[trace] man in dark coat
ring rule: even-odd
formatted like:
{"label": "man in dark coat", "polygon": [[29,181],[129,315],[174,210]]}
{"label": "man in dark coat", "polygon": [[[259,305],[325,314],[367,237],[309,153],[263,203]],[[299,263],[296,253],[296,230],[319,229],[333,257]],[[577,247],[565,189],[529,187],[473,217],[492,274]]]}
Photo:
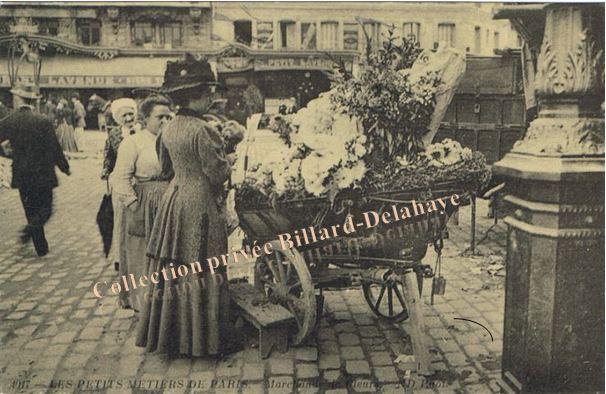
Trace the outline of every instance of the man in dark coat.
{"label": "man in dark coat", "polygon": [[65,157],[55,134],[54,127],[50,120],[44,116],[33,112],[32,101],[39,98],[39,94],[32,88],[23,87],[10,90],[15,100],[15,111],[0,122],[0,143],[7,139],[10,143],[12,150],[12,180],[11,187],[19,189],[21,201],[24,209],[28,225],[24,228],[21,238],[24,243],[32,239],[38,256],[45,256],[48,252],[48,245],[44,232],[44,225],[48,220],[52,213],[53,188],[58,185],[54,167],[58,166],[61,171],[68,175],[70,174],[69,165]]}

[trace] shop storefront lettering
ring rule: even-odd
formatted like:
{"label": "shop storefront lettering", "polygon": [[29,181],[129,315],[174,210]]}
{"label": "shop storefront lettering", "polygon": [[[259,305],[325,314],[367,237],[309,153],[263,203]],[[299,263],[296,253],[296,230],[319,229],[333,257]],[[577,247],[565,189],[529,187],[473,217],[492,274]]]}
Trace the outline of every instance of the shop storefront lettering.
{"label": "shop storefront lettering", "polygon": [[253,61],[252,59],[244,57],[228,57],[224,58],[220,58],[218,62],[218,72],[226,72],[243,71],[252,67]]}
{"label": "shop storefront lettering", "polygon": [[[96,87],[100,88],[123,87],[157,87],[162,85],[163,76],[93,76],[71,75],[41,75],[39,81],[40,87],[72,87],[76,88],[81,87]],[[25,75],[18,78],[19,82],[27,84],[34,84],[33,76]],[[10,80],[8,75],[0,75],[0,86],[6,87],[10,86]]]}
{"label": "shop storefront lettering", "polygon": [[316,58],[269,58],[265,59],[261,58],[259,59],[255,59],[254,70],[286,70],[290,69],[321,70],[326,70],[331,69],[336,66],[330,59]]}

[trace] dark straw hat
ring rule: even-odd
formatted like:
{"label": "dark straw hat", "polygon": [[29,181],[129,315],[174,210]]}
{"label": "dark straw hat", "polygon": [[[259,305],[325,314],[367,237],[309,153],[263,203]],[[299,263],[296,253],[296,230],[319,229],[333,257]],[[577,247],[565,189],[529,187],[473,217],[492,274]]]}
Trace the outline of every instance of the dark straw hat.
{"label": "dark straw hat", "polygon": [[167,62],[163,85],[160,90],[164,93],[171,93],[180,90],[201,86],[218,86],[219,84],[215,75],[208,61],[204,59],[198,61],[192,54],[186,54],[185,60],[171,61]]}

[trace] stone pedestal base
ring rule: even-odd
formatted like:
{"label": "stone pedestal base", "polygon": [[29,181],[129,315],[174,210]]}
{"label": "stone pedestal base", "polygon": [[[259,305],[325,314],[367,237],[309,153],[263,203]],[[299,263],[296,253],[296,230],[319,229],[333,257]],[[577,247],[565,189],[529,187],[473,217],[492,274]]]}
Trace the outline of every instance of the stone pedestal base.
{"label": "stone pedestal base", "polygon": [[513,215],[505,219],[509,227],[508,234],[505,320],[502,378],[513,390],[526,392],[547,391],[602,391],[604,383],[604,157],[549,157],[517,153],[511,153],[495,165],[495,173],[507,178],[507,201],[516,207]]}

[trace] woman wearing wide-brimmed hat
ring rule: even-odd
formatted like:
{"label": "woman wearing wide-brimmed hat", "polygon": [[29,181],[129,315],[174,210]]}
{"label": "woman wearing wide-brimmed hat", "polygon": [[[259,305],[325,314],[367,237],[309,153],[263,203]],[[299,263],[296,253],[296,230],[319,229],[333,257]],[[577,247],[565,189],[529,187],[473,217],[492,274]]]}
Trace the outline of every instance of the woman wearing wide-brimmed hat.
{"label": "woman wearing wide-brimmed hat", "polygon": [[208,62],[188,56],[184,61],[168,62],[162,89],[180,108],[174,119],[166,125],[161,135],[159,159],[165,173],[174,175],[164,195],[155,220],[147,251],[152,261],[149,274],[176,269],[181,265],[189,266],[195,262],[200,262],[203,267],[202,273],[189,273],[176,279],[167,280],[156,274],[157,282],[150,287],[148,294],[162,292],[163,296],[151,298],[143,307],[137,331],[137,345],[147,348],[149,352],[167,353],[172,355],[209,356],[222,354],[229,337],[229,301],[226,270],[216,271],[219,275],[211,276],[205,263],[208,257],[219,256],[227,252],[227,235],[225,215],[225,184],[231,172],[231,165],[224,152],[222,137],[216,129],[203,119],[212,102],[217,80]]}

